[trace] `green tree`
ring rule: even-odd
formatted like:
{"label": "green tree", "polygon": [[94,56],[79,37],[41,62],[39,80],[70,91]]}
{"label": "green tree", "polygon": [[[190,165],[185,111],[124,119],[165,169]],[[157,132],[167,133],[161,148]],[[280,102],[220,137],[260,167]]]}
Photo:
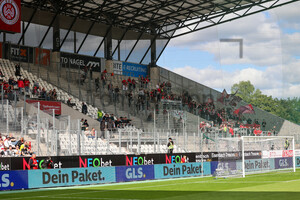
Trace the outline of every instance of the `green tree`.
{"label": "green tree", "polygon": [[234,84],[231,88],[231,93],[233,93],[237,92],[237,96],[241,97],[244,101],[253,105],[254,106],[283,118],[298,124],[300,123],[300,99],[298,98],[278,99],[271,96],[268,96],[264,94],[262,94],[261,90],[257,89],[252,85],[250,81],[241,81],[241,82]]}

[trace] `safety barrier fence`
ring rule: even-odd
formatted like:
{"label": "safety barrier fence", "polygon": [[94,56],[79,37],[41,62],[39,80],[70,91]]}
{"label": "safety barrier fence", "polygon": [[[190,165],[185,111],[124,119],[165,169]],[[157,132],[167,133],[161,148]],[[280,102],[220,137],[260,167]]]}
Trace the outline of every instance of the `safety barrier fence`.
{"label": "safety barrier fence", "polygon": [[[126,166],[116,166],[106,165],[109,167],[94,167],[88,166],[95,162],[102,163],[99,159],[96,161],[88,158],[84,158],[86,166],[78,168],[60,168],[64,165],[56,165],[55,169],[32,170],[0,171],[0,176],[1,184],[0,190],[9,190],[28,189],[50,187],[54,187],[80,185],[97,184],[122,182],[172,178],[200,176],[208,176],[214,174],[216,170],[229,165],[237,170],[241,170],[242,166],[242,161],[239,159],[228,160],[226,163],[212,160],[208,161],[201,160],[201,162],[196,162],[180,163],[181,155],[161,155],[164,156],[169,156],[170,163],[166,164],[143,163],[142,165],[137,164],[141,158],[136,158],[136,165]],[[292,168],[292,157],[262,158],[257,159],[247,159],[247,163],[245,163],[246,169],[248,172],[261,171],[265,169],[270,170]],[[296,167],[300,167],[300,157],[296,156]],[[133,164],[135,159],[133,158]]]}

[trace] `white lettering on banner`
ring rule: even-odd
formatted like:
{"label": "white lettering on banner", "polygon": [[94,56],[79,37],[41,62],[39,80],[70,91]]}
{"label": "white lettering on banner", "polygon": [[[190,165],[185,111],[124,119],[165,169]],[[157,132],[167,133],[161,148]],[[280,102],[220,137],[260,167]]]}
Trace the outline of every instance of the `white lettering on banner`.
{"label": "white lettering on banner", "polygon": [[262,158],[278,158],[283,157],[283,150],[276,150],[272,151],[262,151]]}
{"label": "white lettering on banner", "polygon": [[293,157],[293,150],[283,150],[282,157]]}
{"label": "white lettering on banner", "polygon": [[97,62],[89,61],[87,65],[88,67],[95,68],[101,65],[99,64],[101,63]]}
{"label": "white lettering on banner", "polygon": [[4,188],[4,187],[8,187],[10,185],[9,174],[3,174],[1,178],[1,182],[2,182],[0,185],[0,186]]}
{"label": "white lettering on banner", "polygon": [[289,165],[288,161],[286,160],[288,159],[280,159],[279,162],[279,166],[282,167],[288,167]]}
{"label": "white lettering on banner", "polygon": [[138,167],[140,168],[135,169],[137,168],[130,168],[126,169],[126,178],[129,179],[138,178],[142,178],[144,174],[143,173],[142,167]]}
{"label": "white lettering on banner", "polygon": [[123,75],[121,74],[123,74],[122,63],[122,62],[117,61],[113,61],[112,66],[113,64],[113,70],[115,74]]}

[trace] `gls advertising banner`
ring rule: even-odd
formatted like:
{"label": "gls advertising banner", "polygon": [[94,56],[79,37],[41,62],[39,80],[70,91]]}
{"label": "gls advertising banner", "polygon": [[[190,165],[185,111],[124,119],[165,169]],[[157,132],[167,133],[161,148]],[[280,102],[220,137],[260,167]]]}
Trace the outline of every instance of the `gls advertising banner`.
{"label": "gls advertising banner", "polygon": [[204,162],[202,167],[202,163],[191,163],[171,164],[164,164],[154,165],[155,175],[155,179],[170,178],[182,177],[197,176],[205,175],[210,175],[211,173],[211,166],[209,162]]}
{"label": "gls advertising banner", "polygon": [[89,184],[111,183],[116,182],[115,173],[115,167],[100,168],[84,168],[62,169],[38,170],[31,170],[27,172],[29,177],[28,182],[29,188],[53,187],[62,186],[82,185]]}
{"label": "gls advertising banner", "polygon": [[66,68],[70,66],[70,68],[77,69],[78,69],[79,65],[82,68],[86,67],[84,66],[91,67],[92,71],[101,72],[101,58],[94,57],[82,55],[75,54],[63,52],[61,52],[60,54],[61,64],[62,62],[62,67],[66,67]]}
{"label": "gls advertising banner", "polygon": [[293,158],[291,157],[287,157],[283,158],[277,158],[273,159],[275,160],[275,169],[293,168]]}
{"label": "gls advertising banner", "polygon": [[0,190],[13,190],[24,189],[28,189],[28,171],[1,171],[0,174]]}
{"label": "gls advertising banner", "polygon": [[152,165],[145,165],[143,166],[124,166],[116,167],[116,181],[119,182],[136,181],[143,180],[147,180],[154,179],[154,166]]}

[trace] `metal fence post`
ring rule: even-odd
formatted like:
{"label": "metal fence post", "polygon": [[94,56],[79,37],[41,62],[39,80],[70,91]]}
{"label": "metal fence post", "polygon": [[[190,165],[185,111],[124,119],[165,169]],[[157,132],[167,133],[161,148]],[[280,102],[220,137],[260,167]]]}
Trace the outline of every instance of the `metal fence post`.
{"label": "metal fence post", "polygon": [[119,152],[121,155],[121,131],[122,130],[118,129],[119,137]]}
{"label": "metal fence post", "polygon": [[6,108],[6,131],[8,135],[9,133],[9,103],[7,99]]}
{"label": "metal fence post", "polygon": [[37,145],[36,143],[37,147],[37,155],[40,156],[40,102],[38,102],[38,106],[37,117],[37,139],[36,137]]}
{"label": "metal fence post", "polygon": [[81,130],[80,121],[78,118],[77,123],[78,127],[77,134],[77,144],[78,154],[79,156],[81,152],[80,151],[80,134]]}
{"label": "metal fence post", "polygon": [[137,132],[138,144],[138,154],[142,153],[141,152],[141,145],[140,136],[140,132]]}

